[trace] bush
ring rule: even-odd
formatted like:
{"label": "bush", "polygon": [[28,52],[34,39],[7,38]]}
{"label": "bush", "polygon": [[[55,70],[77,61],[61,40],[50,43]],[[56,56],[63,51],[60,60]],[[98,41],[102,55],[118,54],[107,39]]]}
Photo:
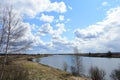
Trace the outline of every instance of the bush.
{"label": "bush", "polygon": [[120,68],[118,69],[113,70],[110,76],[112,79],[113,80],[120,80]]}
{"label": "bush", "polygon": [[92,80],[105,80],[104,77],[105,77],[105,73],[104,70],[100,69],[97,67],[91,67],[89,71],[89,74],[91,75],[89,75]]}

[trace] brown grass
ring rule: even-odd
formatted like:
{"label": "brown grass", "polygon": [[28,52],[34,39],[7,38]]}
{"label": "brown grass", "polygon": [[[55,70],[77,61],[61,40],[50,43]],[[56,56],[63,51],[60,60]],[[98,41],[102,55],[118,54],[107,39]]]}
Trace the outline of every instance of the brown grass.
{"label": "brown grass", "polygon": [[[33,56],[29,55],[26,55],[22,56],[9,56],[12,57],[12,60],[10,64],[5,66],[8,67],[5,69],[9,69],[10,67],[11,66],[19,65],[21,67],[13,67],[19,70],[18,68],[21,68],[20,72],[22,70],[27,71],[27,72],[26,76],[27,80],[88,80],[84,78],[77,78],[73,76],[71,75],[73,74],[70,74],[64,71],[62,71],[58,69],[52,68],[46,65],[40,64],[35,62],[29,61],[32,59],[38,57],[43,57],[43,55],[35,56],[31,55]],[[15,74],[15,71],[14,74],[12,76],[16,75]],[[11,70],[7,70],[9,71]],[[9,78],[8,80],[10,80]],[[22,80],[24,80],[23,78]]]}

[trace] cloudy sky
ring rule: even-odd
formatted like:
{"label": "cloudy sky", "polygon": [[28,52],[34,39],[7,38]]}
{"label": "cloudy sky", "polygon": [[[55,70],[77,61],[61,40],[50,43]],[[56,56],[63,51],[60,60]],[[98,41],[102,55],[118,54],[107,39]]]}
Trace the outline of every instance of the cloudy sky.
{"label": "cloudy sky", "polygon": [[24,38],[28,40],[31,40],[35,43],[31,44],[33,45],[29,52],[34,53],[70,53],[74,52],[75,47],[76,48],[81,52],[99,52],[116,51],[114,52],[120,51],[120,0],[93,0],[95,1],[87,0],[38,0],[0,0],[0,4],[1,3],[5,5],[9,5],[7,4],[13,5],[14,9],[22,16],[23,16],[23,22],[28,28],[25,34],[27,35]]}

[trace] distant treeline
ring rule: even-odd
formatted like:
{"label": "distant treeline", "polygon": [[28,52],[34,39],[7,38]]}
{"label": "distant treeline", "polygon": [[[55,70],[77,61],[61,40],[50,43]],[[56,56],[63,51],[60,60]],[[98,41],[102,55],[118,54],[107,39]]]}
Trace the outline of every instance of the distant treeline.
{"label": "distant treeline", "polygon": [[[8,54],[8,56],[15,55],[29,55],[33,56],[42,55],[76,55],[81,56],[94,57],[107,57],[116,58],[120,58],[120,52],[111,52],[109,51],[105,53],[90,53],[92,52],[86,53],[63,53],[57,54],[59,53],[53,54],[35,54],[21,53],[12,53]],[[0,53],[0,56],[4,56],[6,54]]]}
{"label": "distant treeline", "polygon": [[92,52],[86,53],[74,53],[62,54],[53,54],[56,55],[76,55],[81,56],[94,57],[107,57],[116,58],[120,58],[120,52],[111,52],[109,51],[105,53],[90,53]]}
{"label": "distant treeline", "polygon": [[[28,55],[32,56],[41,55],[53,55],[51,54],[34,54],[22,53],[11,53],[9,54],[8,55],[8,56],[17,55]],[[0,56],[4,56],[6,54],[1,53]]]}

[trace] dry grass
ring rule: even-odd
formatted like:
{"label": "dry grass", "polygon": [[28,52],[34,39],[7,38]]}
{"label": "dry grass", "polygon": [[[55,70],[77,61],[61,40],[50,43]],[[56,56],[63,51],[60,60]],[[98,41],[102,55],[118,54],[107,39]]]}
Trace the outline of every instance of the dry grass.
{"label": "dry grass", "polygon": [[[28,70],[26,70],[23,66],[19,65],[10,64],[5,66],[4,74],[2,78],[2,80],[28,80]],[[2,71],[1,65],[0,66],[0,75]]]}
{"label": "dry grass", "polygon": [[[62,71],[58,69],[52,68],[46,65],[40,64],[35,62],[29,61],[27,61],[33,59],[31,58],[36,58],[36,56],[17,56],[17,58],[15,57],[11,57],[15,59],[16,60],[12,61],[12,63],[8,65],[18,65],[22,66],[22,68],[28,71],[28,75],[26,75],[28,79],[29,80],[88,80],[84,78],[77,78],[68,73],[64,71]],[[8,66],[7,64],[6,66]]]}
{"label": "dry grass", "polygon": [[71,76],[73,75],[69,74],[66,72],[56,69],[52,68],[48,66],[39,64],[34,62],[26,61],[18,61],[16,62],[15,63],[15,64],[19,64],[23,66],[24,68],[28,69],[29,73],[29,80],[74,80]]}

